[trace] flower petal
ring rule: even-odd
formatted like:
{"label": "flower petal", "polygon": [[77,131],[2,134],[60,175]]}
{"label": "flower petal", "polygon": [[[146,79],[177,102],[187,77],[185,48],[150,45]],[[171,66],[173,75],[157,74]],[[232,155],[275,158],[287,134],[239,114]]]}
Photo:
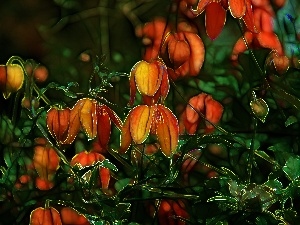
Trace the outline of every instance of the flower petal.
{"label": "flower petal", "polygon": [[46,122],[48,130],[54,139],[58,140],[57,135],[59,133],[59,129],[58,124],[59,126],[58,117],[58,110],[55,108],[50,108],[47,113]]}
{"label": "flower petal", "polygon": [[102,108],[105,109],[105,110],[108,114],[111,120],[116,126],[118,129],[122,129],[121,128],[123,125],[121,120],[115,112],[107,106],[105,105],[101,105]]}
{"label": "flower petal", "polygon": [[280,42],[279,39],[275,33],[271,32],[261,32],[257,34],[257,39],[260,45],[264,48],[268,48],[277,51],[279,55],[281,55],[283,54],[283,50]]}
{"label": "flower petal", "polygon": [[97,105],[97,131],[98,139],[99,143],[102,148],[103,149],[107,149],[110,137],[111,131],[111,122],[109,114],[107,112],[103,106],[101,106]]}
{"label": "flower petal", "polygon": [[78,101],[73,107],[70,112],[69,126],[67,138],[63,141],[61,142],[64,144],[70,144],[73,142],[77,135],[80,129],[80,111],[82,108],[82,104],[78,104],[77,105]]}
{"label": "flower petal", "polygon": [[97,101],[87,98],[85,98],[80,100],[75,104],[79,104],[82,105],[80,112],[80,119],[81,125],[86,134],[89,139],[92,139],[96,137],[97,133],[97,116],[96,109]]}
{"label": "flower petal", "polygon": [[140,93],[144,95],[152,96],[156,93],[159,88],[161,83],[160,70],[160,69],[156,62],[152,63],[148,63],[145,61],[139,61],[134,67],[135,74],[134,75],[136,83],[136,85]]}
{"label": "flower petal", "polygon": [[[246,31],[243,37],[239,38],[235,45],[234,45],[231,58],[232,60],[236,60],[238,59],[238,55],[243,52],[247,50],[250,46],[253,40],[253,33],[249,31]],[[244,42],[246,41],[247,43]]]}
{"label": "flower petal", "polygon": [[171,110],[162,105],[157,105],[157,109],[160,114],[160,119],[159,117],[155,118],[156,122],[156,134],[158,138],[161,148],[162,152],[167,156],[169,157],[176,149],[178,144],[179,134],[179,130],[178,121],[174,114],[171,111]]}
{"label": "flower petal", "polygon": [[191,52],[190,58],[188,62],[184,63],[182,66],[175,70],[176,75],[178,73],[182,76],[190,75],[191,76],[197,76],[199,73],[204,61],[205,54],[205,50],[204,45],[200,37],[196,34],[188,32],[184,32],[185,38],[190,46]]}
{"label": "flower petal", "polygon": [[150,130],[152,117],[153,111],[152,107],[150,107],[146,105],[140,105],[132,109],[130,117],[130,130],[133,141],[137,143],[137,144],[141,144],[146,139],[149,134]]}
{"label": "flower petal", "polygon": [[251,32],[255,33],[257,32],[256,28],[254,24],[254,17],[253,13],[252,8],[251,0],[245,0],[246,6],[246,11],[244,17],[243,15],[243,20],[246,26]]}
{"label": "flower petal", "polygon": [[215,2],[211,2],[211,3],[207,5],[206,9],[205,20],[205,25],[207,34],[211,40],[213,40],[217,38],[221,32],[225,24],[226,20],[226,12],[224,8],[219,3]]}
{"label": "flower petal", "polygon": [[215,127],[211,124],[217,124],[220,120],[222,116],[223,112],[223,106],[217,101],[212,98],[212,96],[208,95],[205,99],[205,116],[208,121],[204,122],[206,123],[206,127],[211,131]]}
{"label": "flower petal", "polygon": [[133,67],[135,68],[131,71],[129,80],[130,90],[130,97],[129,104],[131,107],[134,103],[135,98],[137,89],[135,79],[136,67]]}
{"label": "flower petal", "polygon": [[55,150],[51,147],[47,146],[41,146],[39,145],[34,147],[34,149],[33,164],[40,178],[44,180],[52,181],[54,175],[56,171],[59,167],[60,158],[59,157]]}
{"label": "flower petal", "polygon": [[5,65],[0,65],[0,91],[4,92],[6,90],[7,74],[7,70]]}
{"label": "flower petal", "polygon": [[234,18],[240,18],[244,16],[246,11],[246,7],[245,0],[228,0],[229,7],[231,14]]}
{"label": "flower petal", "polygon": [[174,34],[174,38],[171,39],[168,43],[168,50],[170,62],[173,64],[174,68],[178,68],[180,66],[189,59],[190,53],[190,48],[187,42],[184,40],[184,36],[182,32],[180,32]]}
{"label": "flower petal", "polygon": [[109,185],[110,177],[110,170],[107,168],[101,167],[99,170],[99,174],[101,182],[102,187],[103,189],[107,189]]}
{"label": "flower petal", "polygon": [[167,68],[163,68],[162,81],[161,80],[160,93],[161,100],[163,103],[168,94],[170,88],[169,79],[168,75]]}
{"label": "flower petal", "polygon": [[198,2],[197,9],[195,10],[191,9],[192,13],[196,16],[202,13],[207,5],[213,1],[211,0],[199,0]]}
{"label": "flower petal", "polygon": [[123,124],[123,126],[121,128],[121,136],[120,140],[121,142],[119,152],[121,153],[125,153],[128,149],[131,144],[132,140],[131,134],[130,131],[130,121],[131,113],[129,113]]}
{"label": "flower petal", "polygon": [[7,99],[10,95],[12,92],[16,92],[17,91],[22,87],[24,79],[24,73],[21,67],[22,66],[20,66],[16,64],[9,64],[11,65],[7,65],[6,70],[7,74],[6,87],[4,92],[3,93],[4,98]]}
{"label": "flower petal", "polygon": [[62,143],[66,139],[68,135],[68,131],[70,118],[70,110],[69,108],[61,109],[51,108],[49,111],[48,109],[46,121],[48,129],[50,133],[58,142]]}

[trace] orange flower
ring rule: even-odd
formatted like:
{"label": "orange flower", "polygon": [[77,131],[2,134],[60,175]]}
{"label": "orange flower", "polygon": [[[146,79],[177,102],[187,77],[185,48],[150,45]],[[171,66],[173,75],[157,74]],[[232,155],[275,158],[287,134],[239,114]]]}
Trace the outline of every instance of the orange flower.
{"label": "orange flower", "polygon": [[52,207],[46,207],[44,208],[40,207],[33,210],[30,215],[30,225],[39,225],[43,224],[47,225],[49,224],[62,225],[62,224],[59,212],[54,208]]}
{"label": "orange flower", "polygon": [[204,45],[201,39],[197,34],[190,32],[180,31],[180,32],[169,35],[162,50],[162,56],[164,60],[170,68],[168,70],[169,74],[172,78],[174,80],[180,77],[189,75],[190,76],[197,76],[199,73],[204,61],[205,51]]}
{"label": "orange flower", "polygon": [[38,189],[43,190],[47,190],[51,189],[54,185],[54,177],[59,166],[60,159],[55,149],[47,143],[47,142],[44,138],[35,139],[37,144],[34,148],[33,164],[38,174],[38,176],[36,179],[36,185]]}
{"label": "orange flower", "polygon": [[66,139],[68,135],[68,131],[70,120],[70,112],[71,112],[69,108],[61,109],[60,109],[53,107],[48,110],[46,120],[47,126],[50,133],[58,142],[63,143]]}
{"label": "orange flower", "polygon": [[198,95],[193,97],[189,100],[189,104],[181,116],[180,131],[182,134],[186,129],[187,133],[192,134],[196,133],[198,126],[200,122],[200,117],[199,113],[202,113],[205,117],[206,132],[211,132],[214,130],[214,126],[211,124],[217,124],[220,120],[223,112],[223,108],[221,104],[212,98],[212,96],[204,93],[202,93]]}
{"label": "orange flower", "polygon": [[178,122],[176,118],[173,113],[169,109],[162,105],[158,104],[149,106],[145,105],[141,105],[137,106],[130,111],[127,117],[121,130],[121,141],[120,152],[122,153],[126,152],[133,141],[137,144],[143,143],[147,138],[150,133],[156,135],[162,151],[166,156],[170,156],[176,149],[178,144],[179,131],[178,126]]}
{"label": "orange flower", "polygon": [[157,103],[157,102],[160,97],[163,102],[166,97],[169,90],[169,81],[167,72],[167,68],[161,61],[157,60],[150,63],[142,60],[136,63],[133,67],[131,71],[130,78],[130,105],[133,105],[137,89],[143,97],[144,102],[149,105]]}
{"label": "orange flower", "polygon": [[169,33],[170,29],[167,25],[167,24],[164,18],[156,18],[152,21],[147,23],[142,27],[138,27],[136,30],[137,37],[138,36],[143,38],[143,42],[146,46],[147,45],[144,56],[144,60],[149,61],[154,60],[152,59],[157,59],[159,54],[162,43],[167,33]]}
{"label": "orange flower", "polygon": [[10,94],[17,91],[22,87],[24,80],[24,73],[20,65],[16,64],[10,64],[8,65],[0,65],[0,91],[2,91],[5,99],[9,98]]}
{"label": "orange flower", "polygon": [[260,32],[256,33],[250,31],[246,31],[243,36],[244,37],[239,38],[233,48],[231,59],[233,60],[237,60],[239,54],[245,51],[249,48],[268,48],[276,51],[278,55],[283,55],[283,49],[281,44],[277,36],[273,31],[272,15],[266,9],[260,8],[254,8],[255,27]]}
{"label": "orange flower", "polygon": [[[102,154],[94,152],[90,152],[84,151],[75,155],[72,159],[70,163],[71,166],[78,166],[81,168],[83,168],[94,165],[95,163],[103,161],[105,158]],[[110,177],[110,173],[109,169],[104,167],[100,167],[99,170],[99,180],[103,189],[107,189],[109,185]],[[89,174],[86,174],[85,178],[88,182],[89,180]]]}
{"label": "orange flower", "polygon": [[97,136],[98,137],[99,151],[104,152],[107,150],[111,132],[111,120],[120,130],[122,126],[122,122],[115,112],[107,106],[99,103],[95,99],[84,98],[79,100],[78,100],[71,110],[68,108],[63,109],[51,108],[47,113],[47,126],[50,133],[56,140],[62,144],[71,144],[74,140],[78,133],[81,127],[85,132],[89,139],[93,139]]}
{"label": "orange flower", "polygon": [[231,14],[234,18],[243,19],[246,25],[250,30],[254,32],[255,30],[253,22],[253,16],[251,6],[252,8],[251,0],[216,0],[218,1],[212,0],[199,0],[197,7],[194,11],[191,4],[195,1],[182,0],[180,6],[181,11],[186,14],[190,18],[198,16],[200,14],[205,10],[205,25],[207,34],[212,41],[217,38],[221,32],[223,28],[226,21],[226,11],[229,7]]}

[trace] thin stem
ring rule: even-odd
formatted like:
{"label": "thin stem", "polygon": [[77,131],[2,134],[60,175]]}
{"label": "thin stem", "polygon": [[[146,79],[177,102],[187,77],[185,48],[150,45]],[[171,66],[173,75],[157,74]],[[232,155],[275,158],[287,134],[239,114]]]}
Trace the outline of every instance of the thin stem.
{"label": "thin stem", "polygon": [[248,175],[247,179],[247,183],[250,183],[251,179],[252,170],[254,157],[254,149],[255,151],[254,147],[256,135],[257,124],[257,120],[254,116],[253,118],[254,126],[254,131],[250,146],[249,153],[249,158],[247,168],[247,175]]}

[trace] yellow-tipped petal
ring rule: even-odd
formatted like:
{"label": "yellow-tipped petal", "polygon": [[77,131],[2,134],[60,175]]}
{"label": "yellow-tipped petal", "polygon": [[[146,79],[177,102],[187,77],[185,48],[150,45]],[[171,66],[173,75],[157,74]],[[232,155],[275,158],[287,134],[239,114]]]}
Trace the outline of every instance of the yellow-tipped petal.
{"label": "yellow-tipped petal", "polygon": [[82,107],[80,111],[80,119],[81,125],[82,127],[89,139],[93,139],[96,137],[97,133],[97,118],[96,109],[97,101],[87,98],[83,98],[79,103],[77,103],[82,105]]}
{"label": "yellow-tipped petal", "polygon": [[146,105],[140,105],[136,107],[131,111],[130,120],[130,129],[132,140],[138,144],[139,144],[143,143],[149,134],[151,125],[152,116],[153,112],[152,108]]}
{"label": "yellow-tipped petal", "polygon": [[10,95],[12,92],[16,92],[17,91],[22,87],[24,79],[24,73],[21,67],[22,66],[20,66],[16,64],[9,64],[11,65],[7,65],[6,72],[7,72],[6,89],[3,93],[4,98],[7,99]]}
{"label": "yellow-tipped petal", "polygon": [[179,130],[178,121],[174,114],[167,108],[166,107],[161,105],[157,105],[157,109],[159,113],[156,115],[161,115],[156,118],[156,134],[158,138],[161,148],[162,151],[168,158],[177,148],[179,136]]}
{"label": "yellow-tipped petal", "polygon": [[160,69],[156,63],[148,63],[145,61],[139,61],[134,67],[135,72],[134,74],[137,88],[141,94],[149,96],[153,96],[158,90],[161,84]]}

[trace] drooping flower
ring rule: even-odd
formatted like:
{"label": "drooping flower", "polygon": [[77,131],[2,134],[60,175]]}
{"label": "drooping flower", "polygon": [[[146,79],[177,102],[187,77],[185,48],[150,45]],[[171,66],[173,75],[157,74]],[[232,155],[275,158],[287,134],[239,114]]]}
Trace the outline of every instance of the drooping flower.
{"label": "drooping flower", "polygon": [[37,144],[34,148],[33,164],[35,169],[38,174],[38,176],[36,179],[36,187],[41,190],[47,190],[51,189],[54,185],[54,177],[59,166],[60,159],[56,151],[51,145],[47,143],[46,139],[42,138],[39,138],[35,140]]}
{"label": "drooping flower", "polygon": [[129,105],[133,105],[137,89],[141,95],[142,95],[143,99],[146,104],[153,104],[157,103],[157,102],[160,97],[163,102],[168,93],[169,89],[169,81],[167,71],[167,67],[159,60],[155,60],[150,63],[142,60],[135,64],[132,69],[130,76],[130,100]]}
{"label": "drooping flower", "polygon": [[197,76],[199,73],[204,61],[205,55],[205,50],[204,45],[201,39],[197,34],[191,32],[181,31],[180,32],[174,33],[169,35],[161,54],[168,67],[168,71],[169,75],[174,80],[180,77],[189,76]]}
{"label": "drooping flower", "polygon": [[197,130],[200,122],[201,122],[201,117],[198,113],[202,113],[206,120],[205,119],[206,132],[212,132],[214,129],[213,123],[215,126],[220,120],[222,116],[223,110],[223,106],[217,101],[212,98],[212,96],[205,93],[202,93],[189,99],[189,103],[184,111],[181,116],[180,125],[180,132],[183,133],[185,129],[185,131],[190,134],[194,134]]}
{"label": "drooping flower", "polygon": [[0,65],[0,91],[4,92],[3,93],[4,98],[7,99],[11,94],[12,93],[17,91],[22,87],[24,80],[24,74],[23,70],[20,65],[16,64],[11,64],[7,65]]}
{"label": "drooping flower", "polygon": [[226,20],[226,12],[229,8],[231,15],[235,18],[242,19],[245,23],[249,30],[255,32],[255,28],[253,22],[252,5],[251,0],[216,0],[218,1],[212,0],[199,0],[195,10],[193,8],[195,3],[194,1],[182,0],[180,6],[181,11],[191,18],[197,17],[200,14],[205,11],[205,25],[207,34],[212,41],[217,38],[221,32],[225,24]]}
{"label": "drooping flower", "polygon": [[171,111],[171,110],[164,106],[159,104],[149,106],[145,105],[139,105],[132,109],[125,120],[124,124],[121,130],[121,141],[120,152],[123,153],[127,151],[132,141],[138,144],[143,143],[147,138],[149,134],[156,135],[162,151],[166,156],[170,156],[176,149],[178,144],[179,131],[177,119]]}
{"label": "drooping flower", "polygon": [[95,139],[96,135],[98,137],[99,151],[106,152],[107,150],[111,132],[111,121],[115,124],[117,128],[121,129],[122,125],[122,122],[115,112],[107,106],[103,104],[98,103],[96,100],[88,98],[84,98],[77,101],[75,105],[70,110],[69,108],[59,109],[54,107],[50,109],[47,113],[47,126],[50,133],[59,143],[64,144],[71,144],[74,140],[81,128],[84,131],[89,139]]}
{"label": "drooping flower", "polygon": [[69,126],[70,120],[70,116],[71,110],[68,108],[61,109],[53,107],[49,109],[47,113],[46,122],[48,129],[50,133],[58,142],[63,143],[64,143],[68,135]]}
{"label": "drooping flower", "polygon": [[165,19],[163,18],[158,17],[147,23],[142,27],[138,27],[136,32],[138,36],[143,38],[143,44],[147,46],[146,47],[145,53],[143,59],[147,61],[151,61],[157,59],[159,55],[161,47],[165,37],[166,37],[170,30]]}
{"label": "drooping flower", "polygon": [[[95,164],[104,160],[105,160],[105,157],[101,154],[96,152],[92,152],[82,151],[74,156],[71,161],[70,164],[72,166],[76,166],[76,165],[81,169],[86,167],[91,166]],[[99,171],[99,180],[103,189],[107,189],[109,185],[110,177],[110,172],[108,168],[100,166]],[[91,174],[86,174],[86,176],[84,177],[89,183],[90,175]]]}

